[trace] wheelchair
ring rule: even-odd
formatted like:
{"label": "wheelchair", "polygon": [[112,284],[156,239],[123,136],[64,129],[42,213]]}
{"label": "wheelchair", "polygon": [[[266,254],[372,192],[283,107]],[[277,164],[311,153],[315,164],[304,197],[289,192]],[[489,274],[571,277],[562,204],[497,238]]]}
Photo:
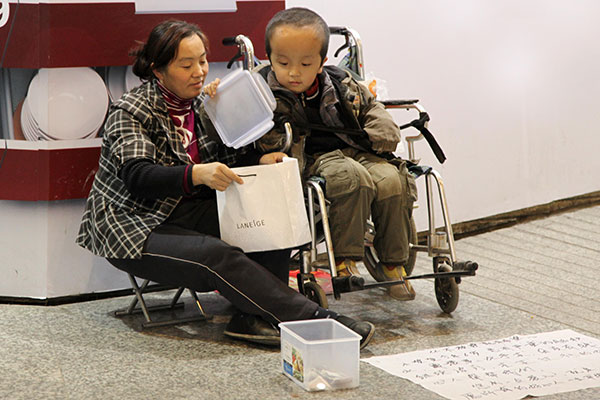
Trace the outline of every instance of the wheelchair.
{"label": "wheelchair", "polygon": [[[427,141],[440,163],[445,162],[445,155],[428,129],[429,115],[419,101],[414,100],[386,100],[381,103],[389,110],[414,110],[418,112],[418,118],[410,122],[399,126],[400,130],[415,128],[419,134],[405,137],[408,155],[408,171],[416,178],[423,177],[425,181],[428,219],[428,229],[425,233],[426,243],[420,245],[414,219],[411,219],[410,246],[410,255],[407,263],[404,267],[407,275],[403,280],[433,279],[436,299],[442,311],[450,315],[457,307],[459,298],[459,286],[462,277],[475,276],[478,265],[475,261],[461,261],[457,259],[453,232],[448,209],[443,181],[440,174],[431,167],[420,165],[415,155],[415,142],[423,139]],[[375,229],[372,221],[368,221],[364,239],[364,252],[363,263],[376,282],[367,284],[362,276],[338,277],[335,262],[335,255],[327,216],[328,202],[325,195],[325,183],[322,177],[310,177],[306,182],[307,204],[309,220],[312,236],[311,242],[297,250],[292,259],[292,265],[299,269],[297,276],[298,291],[324,308],[328,307],[327,295],[315,277],[315,273],[321,269],[329,272],[334,299],[339,300],[344,293],[381,287],[386,287],[405,283],[401,281],[388,281],[377,272],[378,256],[373,244]],[[347,51],[338,65],[348,71],[359,81],[365,81],[365,73],[361,39],[358,32],[348,27],[330,27],[330,34],[343,36],[344,44],[337,49],[334,55],[337,58],[341,51]],[[261,63],[255,58],[252,42],[244,35],[223,39],[223,45],[238,46],[238,53],[228,62],[228,68],[238,59],[243,59],[243,69],[251,70]],[[424,252],[432,259],[433,273],[412,275],[418,252]],[[440,228],[436,227],[434,205],[438,203],[444,223]],[[282,151],[288,150],[292,139],[291,127],[286,123],[286,144]],[[434,199],[434,189],[437,189],[438,201]]]}

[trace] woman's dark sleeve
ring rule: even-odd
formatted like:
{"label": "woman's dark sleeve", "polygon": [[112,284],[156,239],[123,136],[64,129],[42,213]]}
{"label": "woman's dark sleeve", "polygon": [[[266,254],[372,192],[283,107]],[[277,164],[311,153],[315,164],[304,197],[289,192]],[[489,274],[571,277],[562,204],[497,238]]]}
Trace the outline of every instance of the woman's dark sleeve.
{"label": "woman's dark sleeve", "polygon": [[249,145],[246,152],[243,153],[238,159],[235,166],[245,166],[258,165],[259,161],[263,154],[256,150],[253,145]]}
{"label": "woman's dark sleeve", "polygon": [[157,165],[147,159],[133,159],[126,162],[121,168],[119,172],[119,177],[124,183],[128,191],[133,195],[144,198],[155,199],[169,197],[177,197],[189,195],[191,188],[191,165],[171,166],[165,166]]}

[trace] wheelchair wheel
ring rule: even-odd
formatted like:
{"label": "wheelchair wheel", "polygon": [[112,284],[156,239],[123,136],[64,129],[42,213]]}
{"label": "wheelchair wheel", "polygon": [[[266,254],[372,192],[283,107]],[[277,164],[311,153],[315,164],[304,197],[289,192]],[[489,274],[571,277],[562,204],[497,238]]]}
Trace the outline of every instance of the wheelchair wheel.
{"label": "wheelchair wheel", "polygon": [[[459,297],[459,292],[458,285],[455,280],[455,278],[436,278],[434,284],[436,298],[442,311],[448,314],[452,313],[457,308]],[[449,272],[453,270],[449,265],[443,264],[438,266],[436,272]]]}
{"label": "wheelchair wheel", "polygon": [[304,283],[304,295],[310,300],[316,303],[320,306],[324,308],[328,308],[328,301],[326,295],[324,291],[318,283],[309,281]]}
{"label": "wheelchair wheel", "polygon": [[[373,244],[373,240],[375,235],[375,229],[372,221],[369,221],[367,231],[365,235],[364,245],[365,253],[363,260],[365,266],[373,278],[378,282],[382,282],[388,280],[377,270],[376,266],[380,262]],[[411,275],[416,262],[417,252],[412,249],[409,254],[409,259],[405,266],[405,271],[407,275]],[[411,218],[410,225],[411,230],[409,240],[411,244],[417,244],[418,239],[416,225],[413,218]]]}

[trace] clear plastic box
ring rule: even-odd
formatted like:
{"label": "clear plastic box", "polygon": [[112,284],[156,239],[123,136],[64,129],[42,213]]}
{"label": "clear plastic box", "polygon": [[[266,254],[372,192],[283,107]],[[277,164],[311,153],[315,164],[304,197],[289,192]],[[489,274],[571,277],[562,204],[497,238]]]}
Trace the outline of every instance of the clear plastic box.
{"label": "clear plastic box", "polygon": [[276,106],[276,101],[268,85],[260,75],[242,69],[238,69],[226,75],[221,81],[217,90],[217,94],[212,98],[207,96],[203,102],[207,113],[223,142],[229,147],[238,148],[256,141],[273,127],[273,111]]}
{"label": "clear plastic box", "polygon": [[340,323],[332,319],[315,319],[280,323],[281,335],[281,362],[283,373],[307,391],[332,390],[353,388],[359,386],[359,368],[360,336]]}

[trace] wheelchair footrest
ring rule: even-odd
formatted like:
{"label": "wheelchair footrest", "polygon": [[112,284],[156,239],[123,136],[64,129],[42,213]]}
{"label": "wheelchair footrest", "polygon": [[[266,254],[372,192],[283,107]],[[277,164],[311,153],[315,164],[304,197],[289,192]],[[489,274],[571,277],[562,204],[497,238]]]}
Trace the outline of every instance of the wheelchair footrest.
{"label": "wheelchair footrest", "polygon": [[362,290],[364,289],[365,283],[364,278],[357,276],[346,276],[344,277],[336,277],[332,279],[333,286],[334,290],[334,293],[343,293],[355,291]]}
{"label": "wheelchair footrest", "polygon": [[458,261],[454,263],[453,267],[453,271],[459,271],[472,272],[473,275],[475,275],[475,272],[478,268],[478,263],[473,261]]}
{"label": "wheelchair footrest", "polygon": [[[400,280],[395,280],[397,281],[387,281],[364,284],[364,288],[367,289],[375,288],[380,287],[389,287],[394,286],[400,284],[404,284],[404,282]],[[404,279],[406,280],[406,276]]]}
{"label": "wheelchair footrest", "polygon": [[447,272],[436,272],[428,274],[414,275],[404,277],[405,280],[424,279],[439,278],[443,279],[450,278],[456,278],[458,281],[460,277],[471,276],[475,276],[475,270],[470,269],[466,270],[455,269]]}

